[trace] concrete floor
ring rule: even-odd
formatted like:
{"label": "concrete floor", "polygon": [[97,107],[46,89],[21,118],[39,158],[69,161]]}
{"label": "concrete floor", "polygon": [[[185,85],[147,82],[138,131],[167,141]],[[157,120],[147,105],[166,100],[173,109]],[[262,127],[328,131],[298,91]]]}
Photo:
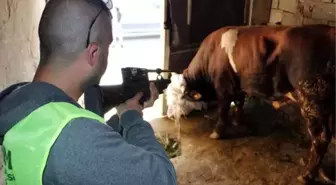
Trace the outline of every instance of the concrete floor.
{"label": "concrete floor", "polygon": [[[292,106],[284,106],[279,111],[275,111],[265,104],[260,104],[255,102],[247,105],[245,109],[245,118],[250,124],[250,130],[253,130],[252,134],[246,135],[236,139],[212,140],[207,137],[211,133],[213,122],[206,119],[201,115],[195,115],[181,122],[181,144],[182,152],[181,156],[172,159],[176,169],[178,178],[179,185],[293,185],[300,184],[296,179],[304,169],[300,162],[301,157],[306,155],[309,150],[309,143],[304,133],[302,133],[304,126],[296,108]],[[157,119],[150,122],[156,132],[166,132],[177,136],[177,131],[173,121],[166,119]],[[335,175],[334,145],[331,145],[331,149],[324,161],[324,166],[331,170],[330,173]]]}

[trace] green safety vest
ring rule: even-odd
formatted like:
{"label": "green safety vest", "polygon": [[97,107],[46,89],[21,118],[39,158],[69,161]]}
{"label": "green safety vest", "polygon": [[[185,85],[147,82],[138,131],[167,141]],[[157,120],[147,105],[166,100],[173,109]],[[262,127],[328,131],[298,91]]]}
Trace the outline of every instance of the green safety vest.
{"label": "green safety vest", "polygon": [[2,148],[3,152],[4,167],[6,183],[8,185],[42,185],[43,174],[46,165],[50,150],[63,128],[72,120],[80,117],[91,118],[99,121],[105,124],[105,122],[103,118],[87,110],[79,108],[72,104],[64,102],[53,102],[42,106],[32,112],[18,123],[5,134]]}

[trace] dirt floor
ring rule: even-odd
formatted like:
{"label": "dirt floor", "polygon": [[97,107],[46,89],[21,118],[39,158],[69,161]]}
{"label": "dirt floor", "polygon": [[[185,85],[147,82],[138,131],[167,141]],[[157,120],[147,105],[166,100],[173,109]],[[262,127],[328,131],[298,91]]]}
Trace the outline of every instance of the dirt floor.
{"label": "dirt floor", "polygon": [[[172,159],[176,169],[178,178],[179,185],[293,185],[300,184],[297,180],[297,178],[303,170],[301,157],[306,156],[310,146],[308,138],[305,134],[305,128],[297,107],[290,105],[284,105],[277,112],[268,104],[255,100],[251,100],[245,107],[245,122],[249,127],[249,134],[245,134],[238,138],[234,138],[218,140],[210,140],[209,136],[212,130],[214,122],[205,118],[197,113],[182,121],[181,124],[181,142],[182,154]],[[158,119],[151,122],[155,131],[159,133],[170,133],[176,136],[177,132],[174,122],[168,119]],[[335,146],[331,144],[330,149],[324,161],[324,166],[334,179],[335,169]]]}

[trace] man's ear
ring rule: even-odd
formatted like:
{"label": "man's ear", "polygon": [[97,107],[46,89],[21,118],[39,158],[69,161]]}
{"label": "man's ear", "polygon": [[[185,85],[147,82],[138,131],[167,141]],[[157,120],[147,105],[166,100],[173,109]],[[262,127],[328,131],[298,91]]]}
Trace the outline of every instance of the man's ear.
{"label": "man's ear", "polygon": [[87,49],[88,53],[88,60],[89,58],[88,62],[90,66],[94,66],[97,61],[98,63],[98,50],[99,48],[97,43],[90,43]]}
{"label": "man's ear", "polygon": [[189,96],[193,99],[197,101],[201,99],[202,97],[202,95],[198,92],[194,90],[192,90],[189,92]]}

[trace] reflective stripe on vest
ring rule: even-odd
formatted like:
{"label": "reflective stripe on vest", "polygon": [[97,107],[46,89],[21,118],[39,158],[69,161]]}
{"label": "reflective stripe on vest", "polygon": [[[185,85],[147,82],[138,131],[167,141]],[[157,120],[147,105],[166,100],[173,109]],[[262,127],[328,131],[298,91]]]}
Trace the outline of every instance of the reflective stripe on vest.
{"label": "reflective stripe on vest", "polygon": [[18,123],[5,134],[3,144],[3,153],[5,177],[7,185],[42,185],[43,173],[46,165],[50,150],[63,128],[73,119],[82,117],[87,118],[91,118],[105,124],[105,122],[103,118],[87,110],[79,108],[72,104],[63,102],[52,102],[38,108]]}

